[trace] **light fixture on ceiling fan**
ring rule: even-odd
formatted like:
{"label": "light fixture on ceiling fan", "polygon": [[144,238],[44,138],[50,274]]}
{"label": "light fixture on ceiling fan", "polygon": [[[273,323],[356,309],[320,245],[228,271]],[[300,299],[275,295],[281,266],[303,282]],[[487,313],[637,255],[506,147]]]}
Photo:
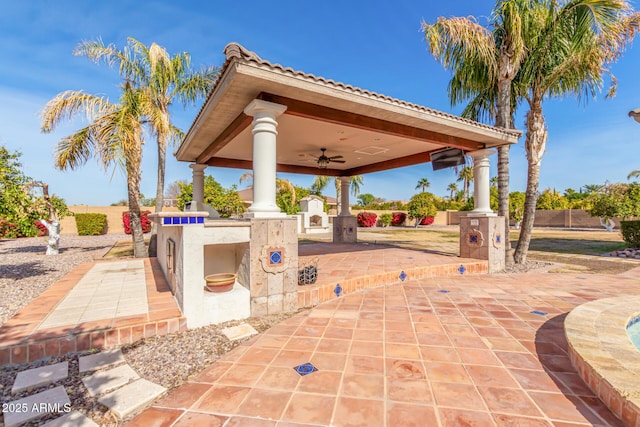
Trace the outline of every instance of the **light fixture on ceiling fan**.
{"label": "light fixture on ceiling fan", "polygon": [[318,167],[322,169],[326,169],[331,162],[338,163],[344,163],[347,161],[343,160],[339,160],[343,158],[343,155],[331,156],[332,157],[326,156],[326,148],[321,148],[321,152],[322,152],[321,156],[317,157],[317,163]]}

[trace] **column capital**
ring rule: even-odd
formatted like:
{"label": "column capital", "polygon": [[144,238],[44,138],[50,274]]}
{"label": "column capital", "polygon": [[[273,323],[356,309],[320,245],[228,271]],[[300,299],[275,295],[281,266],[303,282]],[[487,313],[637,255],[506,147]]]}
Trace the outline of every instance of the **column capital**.
{"label": "column capital", "polygon": [[201,164],[193,163],[195,164],[190,164],[189,166],[193,171],[194,172],[202,172],[209,166],[205,164]]}
{"label": "column capital", "polygon": [[250,116],[255,116],[260,113],[265,113],[270,115],[274,118],[278,117],[286,111],[287,106],[266,101],[257,99],[255,99],[244,108],[244,113]]}
{"label": "column capital", "polygon": [[496,150],[492,149],[483,149],[479,150],[473,151],[467,153],[465,153],[475,159],[480,158],[486,158],[496,153]]}

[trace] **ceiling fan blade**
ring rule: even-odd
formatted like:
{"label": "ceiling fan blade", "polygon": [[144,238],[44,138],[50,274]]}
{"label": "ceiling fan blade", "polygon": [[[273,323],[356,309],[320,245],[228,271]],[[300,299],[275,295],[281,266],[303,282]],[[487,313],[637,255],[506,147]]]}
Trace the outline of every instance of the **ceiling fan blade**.
{"label": "ceiling fan blade", "polygon": [[346,163],[346,161],[344,160],[334,160],[333,158],[329,160],[330,162],[337,163]]}
{"label": "ceiling fan blade", "polygon": [[332,160],[335,159],[340,159],[344,157],[345,156],[339,155],[335,156],[328,157]]}

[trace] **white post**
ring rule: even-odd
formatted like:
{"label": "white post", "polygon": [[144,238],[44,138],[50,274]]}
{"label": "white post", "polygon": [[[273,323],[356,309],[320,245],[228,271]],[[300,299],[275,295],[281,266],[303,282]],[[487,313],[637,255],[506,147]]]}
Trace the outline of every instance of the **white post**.
{"label": "white post", "polygon": [[208,166],[205,164],[192,164],[188,166],[192,169],[192,201],[199,203],[204,203],[204,171]]}
{"label": "white post", "polygon": [[487,149],[467,153],[474,158],[474,209],[471,213],[471,215],[480,216],[497,216],[491,209],[490,204],[490,167],[489,156],[495,153],[495,150]]}
{"label": "white post", "polygon": [[340,177],[340,192],[341,190],[340,199],[341,204],[340,209],[339,216],[351,216],[349,201],[350,177]]}
{"label": "white post", "polygon": [[274,217],[285,216],[276,204],[276,163],[277,117],[286,111],[286,106],[265,101],[255,99],[245,108],[244,113],[254,117],[252,130],[253,138],[253,202],[247,216],[252,217]]}

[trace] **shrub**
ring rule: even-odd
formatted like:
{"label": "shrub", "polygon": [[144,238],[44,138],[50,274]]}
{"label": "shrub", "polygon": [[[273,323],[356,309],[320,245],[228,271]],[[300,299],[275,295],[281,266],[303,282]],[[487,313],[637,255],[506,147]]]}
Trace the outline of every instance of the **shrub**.
{"label": "shrub", "polygon": [[408,209],[409,217],[416,220],[416,227],[420,224],[424,218],[436,216],[437,210],[435,203],[435,197],[432,193],[424,192],[414,195],[408,205]]}
{"label": "shrub", "polygon": [[621,221],[621,231],[623,239],[628,246],[632,248],[640,248],[640,220],[636,220],[632,221]]}
{"label": "shrub", "polygon": [[433,216],[428,216],[421,219],[420,225],[428,226],[429,225],[433,224],[435,219],[434,218]]}
{"label": "shrub", "polygon": [[20,236],[20,231],[17,224],[10,222],[4,219],[0,218],[0,238],[16,238]]}
{"label": "shrub", "polygon": [[379,221],[382,226],[386,227],[390,225],[393,219],[393,215],[390,213],[383,213],[385,214],[381,214],[379,218]]}
{"label": "shrub", "polygon": [[403,212],[395,212],[392,214],[392,218],[391,225],[394,226],[403,226],[406,220],[406,214]]}
{"label": "shrub", "polygon": [[106,214],[96,213],[75,213],[75,218],[78,235],[84,236],[105,234],[107,225],[107,218]]}
{"label": "shrub", "polygon": [[35,221],[34,225],[37,227],[38,231],[38,237],[42,237],[47,235],[48,233],[46,226],[39,221]]}
{"label": "shrub", "polygon": [[[149,233],[151,230],[151,222],[147,216],[152,212],[147,210],[141,211],[140,216],[141,224],[143,233]],[[123,212],[122,217],[125,234],[131,234],[130,216],[129,212]]]}
{"label": "shrub", "polygon": [[357,216],[357,221],[359,226],[364,227],[371,227],[375,226],[377,219],[377,215],[373,213],[369,212],[360,212]]}

